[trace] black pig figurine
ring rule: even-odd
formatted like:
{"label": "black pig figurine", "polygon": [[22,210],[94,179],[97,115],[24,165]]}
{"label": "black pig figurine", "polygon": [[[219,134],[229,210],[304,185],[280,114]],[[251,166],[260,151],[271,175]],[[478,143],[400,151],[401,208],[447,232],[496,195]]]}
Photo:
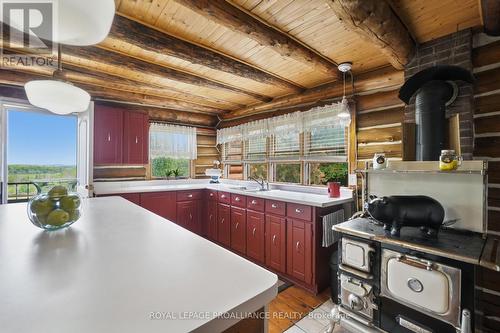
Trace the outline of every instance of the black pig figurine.
{"label": "black pig figurine", "polygon": [[371,199],[367,206],[368,213],[374,218],[384,224],[384,230],[390,230],[392,236],[399,236],[401,227],[406,226],[419,227],[430,236],[436,237],[443,222],[445,214],[444,209],[440,203],[431,197],[425,196],[391,196],[379,198],[374,196],[370,196]]}

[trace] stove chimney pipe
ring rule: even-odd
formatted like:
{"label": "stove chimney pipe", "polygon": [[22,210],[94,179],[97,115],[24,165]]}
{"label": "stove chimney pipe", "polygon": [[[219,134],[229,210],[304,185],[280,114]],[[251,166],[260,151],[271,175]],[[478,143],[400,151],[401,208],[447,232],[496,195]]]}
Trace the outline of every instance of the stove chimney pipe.
{"label": "stove chimney pipe", "polygon": [[462,81],[473,83],[474,79],[471,73],[463,68],[457,66],[439,65],[423,70],[414,75],[406,81],[399,91],[399,98],[407,104],[409,104],[411,98],[415,94],[416,140],[416,161],[434,161],[438,160],[445,141],[445,116],[446,106],[451,104],[455,99],[458,93],[458,89],[454,81]]}

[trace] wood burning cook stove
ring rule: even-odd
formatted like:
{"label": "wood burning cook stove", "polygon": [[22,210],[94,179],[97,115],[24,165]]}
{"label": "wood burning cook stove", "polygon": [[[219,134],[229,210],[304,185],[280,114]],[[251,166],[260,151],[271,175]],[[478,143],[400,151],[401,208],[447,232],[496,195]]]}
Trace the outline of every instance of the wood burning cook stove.
{"label": "wood burning cook stove", "polygon": [[[442,204],[445,212],[445,221],[454,221],[453,225],[442,228],[437,235],[430,235],[416,227],[404,227],[397,233],[391,233],[383,225],[363,216],[355,218],[334,227],[340,234],[338,257],[338,279],[334,293],[337,305],[333,312],[334,321],[351,332],[440,333],[474,333],[475,287],[475,267],[479,265],[484,245],[484,232],[486,228],[485,200],[486,164],[480,161],[470,161],[454,173],[444,173],[437,171],[437,162],[395,162],[386,170],[368,170],[365,174],[364,198],[374,195],[379,197],[391,195],[423,195],[431,197]],[[476,214],[472,220],[470,213]]]}

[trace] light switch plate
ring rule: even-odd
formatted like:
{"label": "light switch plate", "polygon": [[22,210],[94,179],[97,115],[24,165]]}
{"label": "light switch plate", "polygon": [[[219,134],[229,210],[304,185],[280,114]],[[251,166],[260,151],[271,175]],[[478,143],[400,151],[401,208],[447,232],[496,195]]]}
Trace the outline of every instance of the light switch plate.
{"label": "light switch plate", "polygon": [[357,186],[357,175],[355,174],[349,174],[348,181],[348,185],[351,186]]}

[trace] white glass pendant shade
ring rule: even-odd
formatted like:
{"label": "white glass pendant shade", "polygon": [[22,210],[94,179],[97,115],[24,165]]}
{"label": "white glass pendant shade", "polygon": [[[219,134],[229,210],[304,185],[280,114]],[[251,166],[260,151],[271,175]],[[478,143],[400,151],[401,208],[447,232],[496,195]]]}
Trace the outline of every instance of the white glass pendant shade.
{"label": "white glass pendant shade", "polygon": [[[37,31],[36,37],[47,40],[51,40],[57,43],[79,46],[85,46],[97,44],[104,40],[109,33],[115,13],[115,4],[114,0],[52,0],[54,7],[54,14],[57,19],[54,31],[47,30],[41,31]],[[24,17],[20,16],[12,16],[10,25],[22,30]],[[42,22],[43,18],[41,14],[37,11],[30,11],[30,22]]]}
{"label": "white glass pendant shade", "polygon": [[90,96],[86,91],[65,82],[54,80],[36,80],[25,83],[25,89],[29,102],[34,106],[45,109],[57,114],[69,114],[71,113],[82,112],[88,109],[90,101]]}
{"label": "white glass pendant shade", "polygon": [[346,97],[344,96],[340,104],[340,112],[338,113],[338,117],[340,121],[344,126],[348,126],[350,124],[351,120],[351,112],[349,107],[349,103]]}

